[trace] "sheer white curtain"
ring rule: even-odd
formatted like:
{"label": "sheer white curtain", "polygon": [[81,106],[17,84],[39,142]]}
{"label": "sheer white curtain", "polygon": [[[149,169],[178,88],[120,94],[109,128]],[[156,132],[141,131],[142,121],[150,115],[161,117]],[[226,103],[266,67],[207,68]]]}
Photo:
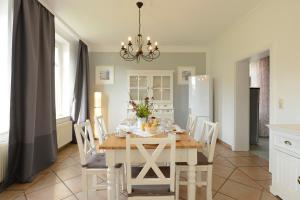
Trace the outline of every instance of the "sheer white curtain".
{"label": "sheer white curtain", "polygon": [[76,70],[76,66],[78,54],[78,38],[76,38],[68,33],[65,28],[63,24],[59,23],[57,19],[56,19],[55,23],[56,35],[56,42],[60,44],[61,44],[62,59],[61,62],[61,87],[60,89],[62,98],[61,99],[61,112],[62,116],[60,117],[70,117],[73,97],[73,93],[75,80]]}
{"label": "sheer white curtain", "polygon": [[9,125],[10,97],[10,89],[11,67],[11,20],[12,16],[11,9],[11,0],[0,0],[0,27],[1,31],[0,44],[0,89],[1,93],[0,104],[0,140],[7,137],[7,134],[9,129]]}

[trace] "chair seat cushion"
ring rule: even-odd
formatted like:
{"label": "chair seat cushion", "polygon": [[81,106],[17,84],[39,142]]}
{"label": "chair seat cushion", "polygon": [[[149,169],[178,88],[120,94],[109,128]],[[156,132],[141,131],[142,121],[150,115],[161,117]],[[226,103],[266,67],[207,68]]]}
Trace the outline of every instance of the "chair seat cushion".
{"label": "chair seat cushion", "polygon": [[[141,196],[174,196],[175,194],[175,192],[171,192],[170,190],[170,186],[168,185],[142,185],[134,186],[133,184],[132,189],[132,193],[128,194],[128,197]],[[170,167],[164,166],[163,167],[159,167],[159,168],[164,175],[165,177],[169,178],[170,176]],[[138,176],[142,169],[142,167],[132,167],[132,178],[136,178]],[[153,171],[151,167],[147,173],[146,172],[145,178],[158,178],[154,171]]]}
{"label": "chair seat cushion", "polygon": [[[164,166],[163,167],[159,167],[159,168],[165,177],[168,178],[170,177],[170,167]],[[132,178],[137,178],[137,177],[142,169],[142,167],[132,167]],[[158,178],[156,174],[155,173],[151,167],[147,173],[146,172],[145,178]]]}
{"label": "chair seat cushion", "polygon": [[[105,153],[98,153],[96,154],[95,154],[91,156],[87,159],[87,164],[85,165],[82,166],[84,167],[94,169],[100,168],[98,169],[103,169],[107,168],[106,162]],[[123,164],[118,164],[114,167],[116,168],[120,168],[122,165]]]}
{"label": "chair seat cushion", "polygon": [[[213,164],[212,162],[208,162],[208,160],[206,156],[202,153],[201,152],[197,152],[197,165],[209,165]],[[188,163],[184,162],[176,162],[176,165],[188,165]]]}
{"label": "chair seat cushion", "polygon": [[128,194],[128,197],[141,196],[174,196],[175,194],[175,192],[171,192],[170,190],[170,186],[168,185],[144,185],[142,186],[132,186],[132,193]]}

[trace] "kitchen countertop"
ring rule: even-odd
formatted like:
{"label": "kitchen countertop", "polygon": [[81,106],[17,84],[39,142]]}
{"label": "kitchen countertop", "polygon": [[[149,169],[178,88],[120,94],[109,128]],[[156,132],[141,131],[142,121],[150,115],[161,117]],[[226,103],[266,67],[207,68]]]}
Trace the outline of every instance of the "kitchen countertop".
{"label": "kitchen countertop", "polygon": [[279,131],[287,133],[290,133],[295,135],[300,136],[300,124],[269,124],[271,125],[267,125],[270,129],[271,130]]}

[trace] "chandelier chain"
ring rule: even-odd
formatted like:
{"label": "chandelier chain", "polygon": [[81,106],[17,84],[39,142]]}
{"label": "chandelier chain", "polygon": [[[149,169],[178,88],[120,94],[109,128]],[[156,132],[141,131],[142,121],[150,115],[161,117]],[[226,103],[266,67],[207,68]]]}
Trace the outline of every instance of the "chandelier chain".
{"label": "chandelier chain", "polygon": [[[128,43],[126,47],[124,42],[121,43],[120,57],[121,56],[124,60],[128,61],[132,61],[136,60],[138,62],[142,59],[149,62],[153,60],[158,58],[160,56],[160,52],[158,48],[158,44],[156,41],[154,47],[151,42],[150,37],[147,37],[146,43],[144,43],[144,40],[142,36],[141,29],[142,25],[141,24],[141,9],[143,5],[143,3],[141,2],[137,2],[136,4],[139,10],[138,15],[139,13],[139,17],[138,22],[139,23],[138,34],[133,43],[132,39],[129,35],[128,39]],[[134,45],[136,45],[136,48],[134,48]]]}

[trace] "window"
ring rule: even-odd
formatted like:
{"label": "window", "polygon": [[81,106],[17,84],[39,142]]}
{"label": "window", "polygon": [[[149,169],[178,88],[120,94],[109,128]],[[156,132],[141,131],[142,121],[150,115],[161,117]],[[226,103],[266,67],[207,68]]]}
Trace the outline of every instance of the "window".
{"label": "window", "polygon": [[70,61],[69,50],[69,43],[56,33],[55,54],[55,89],[56,111],[56,118],[62,118],[66,117],[70,115],[69,102],[67,102],[66,93],[68,93],[69,87],[68,89],[67,84],[68,86],[70,81],[68,77],[68,68],[70,68],[69,59]]}
{"label": "window", "polygon": [[11,85],[10,81],[11,73],[11,20],[11,6],[9,0],[4,0],[0,2],[0,27],[1,31],[0,44],[0,87],[1,94],[0,103],[0,108],[1,112],[0,117],[0,141],[1,143],[3,133],[8,133],[9,128],[10,96],[10,91]]}
{"label": "window", "polygon": [[56,110],[56,117],[58,118],[63,117],[62,104],[62,88],[63,66],[63,60],[62,56],[63,50],[61,44],[60,44],[56,42],[55,53],[55,92]]}

